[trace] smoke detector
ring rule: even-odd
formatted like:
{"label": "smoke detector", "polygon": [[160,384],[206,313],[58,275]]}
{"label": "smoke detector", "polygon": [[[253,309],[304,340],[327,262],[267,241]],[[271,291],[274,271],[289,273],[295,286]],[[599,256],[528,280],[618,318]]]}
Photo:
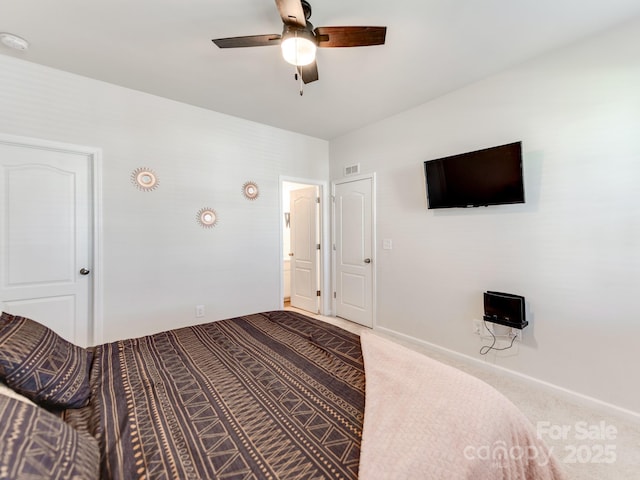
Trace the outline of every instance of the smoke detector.
{"label": "smoke detector", "polygon": [[29,42],[26,40],[16,35],[9,33],[0,33],[0,42],[6,46],[15,50],[24,51],[28,50],[29,46]]}

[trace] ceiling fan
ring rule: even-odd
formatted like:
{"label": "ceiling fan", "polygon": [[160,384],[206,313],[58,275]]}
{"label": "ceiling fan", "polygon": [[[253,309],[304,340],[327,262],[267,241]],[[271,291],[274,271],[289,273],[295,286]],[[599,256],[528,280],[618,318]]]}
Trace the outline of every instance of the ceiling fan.
{"label": "ceiling fan", "polygon": [[220,48],[231,48],[281,45],[283,56],[286,61],[296,66],[296,79],[300,78],[305,84],[318,80],[318,70],[315,56],[317,48],[352,47],[380,45],[385,44],[386,27],[358,26],[313,27],[309,20],[312,12],[310,4],[305,0],[275,0],[276,4],[284,25],[282,34],[271,34],[223,38],[211,40]]}

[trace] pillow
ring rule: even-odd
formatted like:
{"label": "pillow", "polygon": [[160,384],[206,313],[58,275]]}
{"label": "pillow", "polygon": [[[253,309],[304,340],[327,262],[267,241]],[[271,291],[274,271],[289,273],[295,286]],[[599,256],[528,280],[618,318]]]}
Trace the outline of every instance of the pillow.
{"label": "pillow", "polygon": [[0,382],[0,396],[4,395],[4,396],[13,398],[30,404],[35,405],[32,401],[16,392],[4,384],[5,383]]}
{"label": "pillow", "polygon": [[90,397],[89,372],[93,356],[92,352],[68,342],[47,327],[27,318],[13,315],[3,312],[0,318],[0,379],[14,390],[41,405],[60,408],[77,408],[86,405]]}
{"label": "pillow", "polygon": [[15,479],[99,479],[100,454],[96,440],[89,435],[75,430],[58,417],[35,405],[26,403],[12,398],[0,395],[0,458],[0,477]]}

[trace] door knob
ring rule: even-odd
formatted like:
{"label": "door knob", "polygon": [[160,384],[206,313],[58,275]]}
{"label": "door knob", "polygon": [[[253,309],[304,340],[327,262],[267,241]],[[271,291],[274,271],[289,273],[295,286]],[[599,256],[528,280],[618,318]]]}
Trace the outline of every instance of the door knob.
{"label": "door knob", "polygon": [[90,272],[91,271],[85,268],[83,268],[78,272],[82,275],[88,275]]}
{"label": "door knob", "polygon": [[295,256],[294,255],[294,253],[290,252],[288,255],[291,257]]}
{"label": "door knob", "polygon": [[371,263],[371,259],[369,258],[365,258],[364,261],[365,264],[369,264]]}

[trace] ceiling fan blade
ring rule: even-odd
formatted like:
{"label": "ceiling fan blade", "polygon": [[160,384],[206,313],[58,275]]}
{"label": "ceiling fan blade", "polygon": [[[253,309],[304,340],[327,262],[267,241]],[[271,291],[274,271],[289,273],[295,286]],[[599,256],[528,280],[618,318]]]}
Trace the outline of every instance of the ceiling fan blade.
{"label": "ceiling fan blade", "polygon": [[269,34],[267,35],[262,35],[246,36],[215,39],[211,40],[220,48],[230,48],[251,47],[275,45],[279,45],[280,41],[281,35],[277,34]]}
{"label": "ceiling fan blade", "polygon": [[289,25],[294,25],[302,27],[306,26],[305,14],[300,0],[276,0],[276,4],[281,17],[284,24]]}
{"label": "ceiling fan blade", "polygon": [[317,62],[315,61],[310,64],[303,66],[298,66],[297,68],[299,75],[301,75],[304,84],[310,83],[319,79],[318,73]]}
{"label": "ceiling fan blade", "polygon": [[344,26],[342,27],[317,27],[315,31],[318,47],[328,48],[339,47],[355,47],[362,46],[381,45],[385,43],[386,31],[386,27],[356,26]]}

